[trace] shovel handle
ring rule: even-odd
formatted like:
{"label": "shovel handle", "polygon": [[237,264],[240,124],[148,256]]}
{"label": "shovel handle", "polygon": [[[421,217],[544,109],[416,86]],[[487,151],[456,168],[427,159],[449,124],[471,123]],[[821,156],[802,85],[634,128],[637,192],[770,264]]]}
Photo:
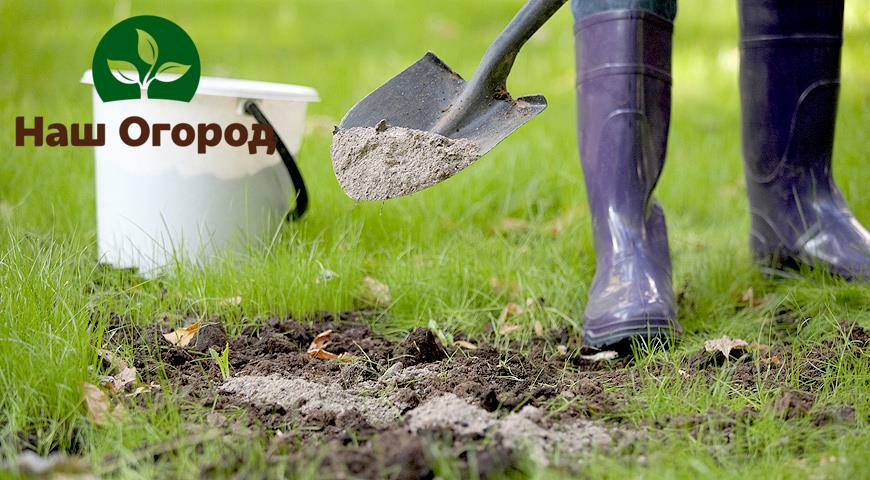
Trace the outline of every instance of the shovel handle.
{"label": "shovel handle", "polygon": [[505,87],[507,79],[517,55],[523,46],[549,19],[567,0],[529,0],[520,10],[487,50],[468,86],[473,89],[479,85],[489,93],[495,93],[501,87]]}
{"label": "shovel handle", "polygon": [[473,104],[490,99],[507,95],[506,82],[517,55],[527,40],[568,0],[529,0],[519,11],[486,51],[472,78],[468,82],[459,98],[432,129],[438,133],[448,136],[473,108]]}

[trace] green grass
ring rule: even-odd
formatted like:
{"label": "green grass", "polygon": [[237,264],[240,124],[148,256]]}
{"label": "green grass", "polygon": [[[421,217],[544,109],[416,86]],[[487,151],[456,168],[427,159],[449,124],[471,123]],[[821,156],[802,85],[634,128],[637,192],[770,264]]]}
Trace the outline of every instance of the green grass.
{"label": "green grass", "polygon": [[[328,152],[332,127],[357,100],[431,49],[464,76],[470,75],[484,49],[522,2],[449,0],[421,2],[310,0],[247,2],[39,2],[0,0],[0,226],[0,458],[14,458],[25,443],[44,453],[57,448],[83,454],[97,464],[110,451],[120,458],[117,475],[143,477],[193,474],[231,448],[253,473],[267,468],[261,439],[240,447],[206,443],[200,451],[188,446],[153,461],[136,454],[142,447],[184,435],[190,406],[130,411],[124,423],[97,429],[85,418],[80,384],[91,380],[108,312],[118,312],[144,325],[167,311],[219,316],[233,331],[269,316],[359,307],[363,276],[373,276],[390,286],[393,302],[376,320],[377,329],[389,333],[432,323],[445,332],[478,333],[493,322],[506,302],[542,296],[549,308],[536,317],[546,326],[565,326],[577,332],[595,262],[575,137],[573,46],[570,12],[564,8],[523,50],[508,84],[514,95],[544,93],[550,102],[547,111],[460,175],[420,194],[383,203],[355,203],[342,194],[333,176]],[[152,282],[96,266],[93,152],[85,148],[14,147],[14,117],[43,115],[48,122],[88,122],[91,115],[89,88],[78,83],[102,34],[121,18],[146,12],[168,17],[183,26],[197,44],[205,74],[316,86],[323,101],[312,106],[299,162],[313,197],[305,221],[285,227],[271,250],[254,249],[196,270],[183,265]],[[747,250],[748,219],[740,157],[735,2],[682,2],[675,33],[673,116],[667,163],[657,193],[667,212],[676,287],[686,292],[680,320],[687,333],[678,349],[638,359],[639,373],[654,362],[673,363],[697,350],[704,340],[724,334],[770,344],[790,343],[799,360],[819,341],[839,336],[838,319],[870,326],[870,291],[816,273],[803,280],[767,281],[755,271]],[[595,453],[581,468],[589,476],[764,478],[855,477],[870,469],[868,358],[844,354],[819,393],[818,406],[849,404],[856,409],[857,425],[813,427],[807,419],[786,421],[772,412],[770,388],[747,395],[684,380],[675,371],[639,381],[623,414],[629,422],[641,423],[675,415],[758,408],[757,421],[737,426],[729,439],[711,430],[694,437],[684,429],[660,428],[636,454],[611,456]],[[870,221],[867,125],[870,114],[870,0],[848,1],[834,175],[855,213],[866,226]],[[781,304],[810,319],[784,338],[771,329],[771,314]],[[736,298],[747,288],[776,295],[772,305],[739,311]],[[530,227],[502,233],[505,218],[525,219]],[[274,469],[306,476],[306,465],[267,466]],[[514,293],[492,287],[492,278],[518,285]],[[325,268],[339,275],[329,283],[315,281]],[[522,316],[523,337],[532,334],[532,320]],[[240,295],[242,305],[228,307],[220,300]],[[563,227],[558,235],[551,234],[555,221]]]}

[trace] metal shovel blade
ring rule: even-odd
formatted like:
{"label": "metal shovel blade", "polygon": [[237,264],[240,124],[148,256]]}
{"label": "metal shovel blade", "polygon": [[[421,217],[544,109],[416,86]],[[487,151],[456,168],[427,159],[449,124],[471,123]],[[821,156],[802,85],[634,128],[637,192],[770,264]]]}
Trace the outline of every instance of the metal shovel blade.
{"label": "metal shovel blade", "polygon": [[[339,125],[339,129],[347,129],[355,127],[376,127],[383,119],[388,125],[432,132],[441,118],[460,97],[466,86],[466,81],[430,51],[418,61],[361,100],[347,113]],[[502,94],[487,99],[483,105],[477,104],[473,115],[469,116],[443,136],[453,139],[467,139],[477,144],[481,157],[506,137],[546,108],[546,99],[541,95],[533,95],[512,99],[506,90]]]}
{"label": "metal shovel blade", "polygon": [[[363,200],[386,199],[419,191],[448,178],[488,152],[501,141],[546,108],[546,100],[541,94],[513,99],[507,91],[506,82],[516,57],[525,43],[567,0],[528,0],[486,51],[471,80],[467,82],[431,52],[363,99],[345,115],[333,140],[332,160],[339,183],[350,197]],[[356,140],[358,135],[365,135],[365,139]]]}

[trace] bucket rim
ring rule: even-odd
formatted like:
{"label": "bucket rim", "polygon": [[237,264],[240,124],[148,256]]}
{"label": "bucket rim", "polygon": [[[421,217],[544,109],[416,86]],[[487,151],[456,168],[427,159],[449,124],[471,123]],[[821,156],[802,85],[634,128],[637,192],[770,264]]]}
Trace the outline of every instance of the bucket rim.
{"label": "bucket rim", "polygon": [[[316,89],[306,86],[262,81],[219,77],[201,76],[195,95],[230,97],[242,99],[263,100],[277,100],[303,102],[319,102],[320,99]],[[94,85],[92,70],[88,69],[83,74],[80,80],[81,84]]]}

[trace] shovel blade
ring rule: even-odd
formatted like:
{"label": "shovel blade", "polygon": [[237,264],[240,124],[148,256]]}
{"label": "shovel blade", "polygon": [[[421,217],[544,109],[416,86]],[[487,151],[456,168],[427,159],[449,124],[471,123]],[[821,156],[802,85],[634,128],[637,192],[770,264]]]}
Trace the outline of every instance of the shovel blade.
{"label": "shovel blade", "polygon": [[[430,51],[418,61],[361,100],[345,116],[339,126],[340,130],[356,127],[376,127],[382,119],[389,125],[431,132],[441,118],[463,91],[466,81]],[[546,99],[540,94],[513,99],[506,93],[499,98],[492,98],[463,121],[448,137],[454,139],[467,139],[476,143],[481,156],[521,126],[546,108]]]}

